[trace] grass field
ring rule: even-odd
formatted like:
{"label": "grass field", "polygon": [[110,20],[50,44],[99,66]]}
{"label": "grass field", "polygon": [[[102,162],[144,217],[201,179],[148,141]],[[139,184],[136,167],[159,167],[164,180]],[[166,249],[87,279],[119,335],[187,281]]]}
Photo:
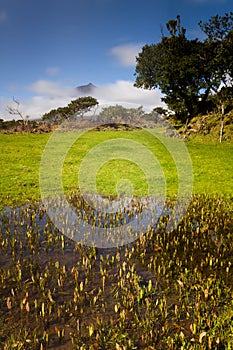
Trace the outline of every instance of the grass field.
{"label": "grass field", "polygon": [[[0,212],[0,348],[6,350],[65,350],[165,350],[233,350],[233,220],[233,203],[232,199],[233,181],[232,169],[233,161],[233,144],[190,141],[185,143],[193,163],[185,167],[187,160],[181,140],[156,137],[143,131],[121,131],[95,132],[84,133],[73,145],[64,157],[63,148],[69,148],[70,141],[78,136],[73,133],[59,134],[48,151],[47,144],[51,135],[45,134],[38,135],[24,134],[0,135],[1,153],[1,206],[8,206]],[[190,169],[194,176],[194,192],[186,212],[177,226],[167,230],[171,213],[166,209],[172,207],[174,202],[168,198],[164,211],[158,219],[153,215],[150,222],[131,243],[118,246],[113,245],[103,250],[103,246],[83,244],[83,239],[73,239],[72,232],[80,233],[69,214],[62,218],[62,227],[58,229],[48,217],[45,206],[37,203],[33,205],[34,200],[40,200],[40,185],[39,178],[41,158],[46,169],[50,169],[50,173],[43,173],[49,190],[58,186],[60,172],[65,193],[76,191],[78,182],[78,172],[83,174],[84,191],[94,191],[92,176],[97,177],[97,188],[100,193],[115,195],[120,192],[129,191],[128,180],[132,185],[134,195],[146,195],[152,170],[163,175],[166,180],[166,193],[172,197],[178,190],[177,173],[186,177]],[[89,226],[84,226],[86,235],[91,234],[90,226],[95,229],[97,239],[100,231],[104,227],[104,243],[116,238],[117,229],[128,230],[124,215],[106,215],[87,206],[79,195],[68,196],[80,218],[84,217]],[[126,211],[129,220],[140,217],[141,207],[137,205]],[[161,176],[156,183],[156,189],[161,190]],[[64,165],[60,168],[59,161],[64,159]],[[185,191],[187,184],[182,182]],[[185,168],[179,169],[181,163]]]}
{"label": "grass field", "polygon": [[[41,158],[45,147],[50,135],[46,134],[37,135],[31,134],[14,134],[8,135],[0,134],[1,166],[1,205],[13,205],[22,204],[31,199],[40,200],[39,175],[39,170]],[[96,132],[92,131],[85,134],[74,144],[67,154],[62,171],[63,184],[65,191],[69,192],[78,189],[78,174],[82,160],[94,146],[103,144],[103,142],[112,139],[117,139],[126,138],[130,140],[134,140],[143,145],[155,155],[160,165],[165,177],[167,194],[172,195],[177,192],[177,174],[176,167],[168,151],[161,142],[154,137],[141,131],[125,132],[121,131],[115,132]],[[233,187],[233,143],[202,143],[193,141],[185,142],[192,161],[194,180],[194,186],[193,193],[216,193],[227,194],[232,193]],[[146,193],[148,189],[145,175],[140,167],[140,159],[136,165],[133,161],[122,159],[113,159],[102,165],[97,174],[97,188],[100,193],[105,195],[110,194],[116,195],[116,185],[122,178],[130,181],[133,186],[135,195],[141,195]],[[174,139],[174,150],[180,141]],[[65,145],[68,136],[66,135],[63,141]],[[87,187],[89,186],[87,178]]]}

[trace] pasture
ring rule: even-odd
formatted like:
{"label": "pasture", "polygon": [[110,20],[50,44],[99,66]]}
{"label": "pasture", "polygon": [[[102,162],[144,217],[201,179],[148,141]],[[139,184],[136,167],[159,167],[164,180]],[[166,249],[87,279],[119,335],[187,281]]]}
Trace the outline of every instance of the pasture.
{"label": "pasture", "polygon": [[[113,198],[132,189],[136,199],[147,194],[146,176],[142,169],[147,169],[145,159],[131,157],[130,153],[125,152],[123,138],[133,141],[127,145],[142,145],[159,161],[159,168],[165,179],[166,208],[157,221],[153,220],[135,240],[125,245],[107,249],[83,244],[79,241],[70,239],[72,229],[64,219],[62,230],[57,229],[47,215],[45,207],[41,204],[39,175],[41,159],[50,135],[18,134],[0,135],[1,153],[0,277],[0,347],[5,350],[12,349],[70,349],[93,350],[97,349],[118,350],[146,349],[151,350],[174,349],[194,350],[233,349],[233,193],[233,144],[190,141],[185,144],[190,155],[194,182],[192,198],[181,221],[168,231],[168,224],[179,187],[177,176],[178,170],[171,153],[176,152],[177,160],[182,161],[179,153],[181,141],[177,139],[169,140],[170,153],[166,147],[166,140],[159,139],[140,130],[128,131],[88,132],[81,136],[67,152],[61,173],[62,183],[67,198],[79,212],[84,214],[94,228],[101,226],[108,233],[109,227],[124,226],[124,221],[119,221],[118,213],[109,220],[108,216],[94,212],[82,201],[77,176],[85,158],[90,157],[84,167],[85,185],[82,192],[92,190],[92,163],[98,153],[102,165],[97,170],[97,190],[106,197]],[[128,159],[110,157],[114,149],[113,139],[122,147],[122,156],[127,154]],[[142,207],[136,203],[131,212],[127,211],[128,218],[140,217]],[[63,146],[69,146],[68,134],[63,136],[63,143],[57,143],[58,159]],[[107,158],[102,158],[97,145],[106,145]],[[164,191],[164,185],[158,180],[156,191]],[[55,161],[51,158],[51,168],[57,170]],[[93,146],[97,153],[89,153]],[[182,182],[185,192],[187,184]]]}
{"label": "pasture", "polygon": [[[8,135],[0,134],[1,168],[1,206],[7,205],[7,206],[23,204],[28,200],[40,200],[39,177],[39,171],[41,158],[46,144],[49,138],[49,134],[33,135],[35,134],[12,134]],[[161,143],[153,137],[148,137],[148,134],[141,131],[133,131],[125,132],[121,131],[99,132],[92,131],[87,133],[80,138],[69,151],[65,160],[63,171],[63,185],[66,192],[78,191],[78,185],[77,176],[81,162],[91,148],[108,140],[118,138],[125,138],[135,140],[146,147],[158,158],[165,176],[167,184],[167,195],[175,195],[177,191],[177,177],[175,165],[169,153]],[[193,193],[198,194],[212,194],[216,193],[221,194],[231,194],[233,187],[233,143],[224,143],[220,144],[211,142],[205,143],[189,141],[186,146],[191,157],[194,177],[194,184]],[[147,189],[145,182],[144,174],[136,165],[121,159],[115,159],[102,166],[97,175],[97,185],[100,193],[106,195],[116,195],[116,185],[118,180],[123,177],[128,178],[134,185],[136,195],[141,195],[146,193]],[[178,141],[174,139],[174,149]]]}

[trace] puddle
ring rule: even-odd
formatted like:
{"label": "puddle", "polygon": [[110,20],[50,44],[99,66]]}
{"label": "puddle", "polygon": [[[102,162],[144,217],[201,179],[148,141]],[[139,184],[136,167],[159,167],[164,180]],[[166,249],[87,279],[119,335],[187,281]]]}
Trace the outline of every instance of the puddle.
{"label": "puddle", "polygon": [[[80,201],[79,205],[72,206],[66,201],[62,201],[46,203],[46,206],[40,203],[35,206],[28,205],[12,208],[4,207],[0,215],[0,219],[1,231],[3,236],[16,234],[20,236],[23,241],[26,233],[32,233],[36,234],[39,240],[43,241],[48,234],[54,234],[60,232],[73,241],[100,248],[111,248],[121,246],[125,244],[131,243],[137,239],[147,231],[149,226],[155,229],[161,216],[167,216],[171,215],[171,210],[160,200],[150,199],[141,199],[140,202],[128,198],[120,201],[108,201],[108,203],[96,203],[96,197],[93,207]],[[109,244],[106,243],[109,238]]]}

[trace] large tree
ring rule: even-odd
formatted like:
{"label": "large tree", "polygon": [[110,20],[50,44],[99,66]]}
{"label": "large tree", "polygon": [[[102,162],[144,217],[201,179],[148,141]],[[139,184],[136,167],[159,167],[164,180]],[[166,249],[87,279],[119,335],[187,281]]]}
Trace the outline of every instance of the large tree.
{"label": "large tree", "polygon": [[221,75],[222,82],[226,85],[232,85],[233,81],[233,11],[222,16],[217,15],[212,17],[206,22],[199,21],[199,25],[207,37],[206,43],[207,42],[211,43],[215,50],[215,61],[217,61],[219,74]]}
{"label": "large tree", "polygon": [[[136,79],[135,86],[150,89],[158,87],[164,95],[163,101],[168,105],[169,109],[175,112],[176,116],[184,122],[188,119],[190,119],[199,113],[207,112],[209,106],[207,102],[210,95],[217,91],[222,83],[223,75],[223,70],[220,69],[219,48],[213,40],[206,40],[201,43],[198,39],[190,40],[186,37],[186,31],[180,24],[180,18],[178,15],[176,20],[170,20],[167,24],[168,36],[163,35],[160,43],[149,45],[145,45],[137,57],[137,63],[135,73]],[[228,53],[231,48],[228,44]]]}
{"label": "large tree", "polygon": [[64,120],[80,118],[82,119],[85,113],[89,112],[90,111],[100,103],[94,98],[90,96],[85,96],[87,97],[81,97],[77,99],[71,101],[67,106],[54,109],[47,113],[43,115],[42,119],[46,121],[55,122],[60,122]]}

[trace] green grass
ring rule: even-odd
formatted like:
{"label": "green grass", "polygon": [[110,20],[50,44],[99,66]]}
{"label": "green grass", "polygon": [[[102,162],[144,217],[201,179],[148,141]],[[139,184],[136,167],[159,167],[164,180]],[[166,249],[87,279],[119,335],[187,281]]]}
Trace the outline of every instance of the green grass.
{"label": "green grass", "polygon": [[39,135],[29,134],[12,134],[8,135],[0,134],[0,141],[1,163],[1,181],[0,185],[1,193],[1,204],[4,205],[20,204],[25,203],[26,200],[36,199],[40,199],[39,180],[39,168],[42,152],[50,135],[44,134]]}
{"label": "green grass", "polygon": [[192,160],[194,172],[194,181],[195,179],[194,192],[197,193],[225,193],[232,194],[233,192],[233,143],[214,143],[210,142],[208,143],[192,142],[187,144]]}
{"label": "green grass", "polygon": [[[169,349],[199,350],[233,349],[232,257],[233,253],[232,192],[233,186],[232,167],[233,143],[200,142],[193,140],[186,143],[192,162],[194,177],[194,195],[185,214],[177,227],[171,231],[165,230],[169,217],[161,215],[155,230],[150,228],[131,244],[111,250],[91,247],[71,240],[52,227],[49,217],[44,216],[44,206],[24,206],[19,210],[15,208],[1,212],[0,249],[0,349],[36,349],[40,348],[65,349]],[[176,139],[158,138],[144,131],[126,132],[90,132],[83,135],[67,152],[63,168],[59,169],[58,160],[63,158],[63,147],[69,148],[69,140],[77,136],[73,133],[60,134],[50,151],[47,165],[54,173],[53,178],[48,173],[48,184],[56,187],[61,169],[64,189],[68,192],[77,189],[77,173],[83,169],[84,190],[93,190],[93,174],[97,179],[97,189],[104,194],[116,194],[116,184],[123,191],[129,191],[127,179],[132,183],[135,194],[143,194],[148,190],[146,172],[153,167],[150,150],[157,160],[166,179],[167,194],[176,193],[178,184],[176,164],[182,163],[184,156],[181,152],[182,141]],[[40,200],[39,173],[41,158],[51,135],[16,134],[2,135],[0,136],[1,154],[1,205],[19,205],[27,200]],[[88,211],[78,195],[71,198],[74,207],[85,209],[85,219],[94,218],[92,210]],[[64,220],[62,232],[72,233],[73,228],[69,220]],[[144,145],[149,157],[136,153],[137,145]],[[42,237],[39,219],[46,220]],[[156,189],[161,190],[161,184],[158,180]],[[125,137],[129,138],[128,145],[123,142]],[[100,165],[95,173],[94,164]],[[106,237],[110,240],[109,233],[106,229]],[[169,148],[176,161],[168,153]],[[99,150],[105,146],[103,155]],[[122,151],[114,155],[116,149]],[[99,213],[98,220],[104,217]]]}
{"label": "green grass", "polygon": [[[24,203],[28,200],[40,200],[39,169],[42,155],[50,135],[46,134],[35,135],[31,134],[0,134],[1,164],[1,180],[0,184],[1,194],[1,205],[14,205]],[[78,174],[82,160],[94,146],[103,145],[103,142],[112,139],[126,138],[146,147],[147,152],[151,151],[155,156],[160,166],[166,180],[166,189],[168,196],[177,193],[177,170],[174,162],[166,147],[155,137],[145,131],[134,131],[126,132],[122,131],[96,132],[92,131],[85,134],[73,145],[67,154],[62,171],[63,186],[67,193],[78,188]],[[233,143],[225,143],[201,142],[192,140],[186,143],[192,162],[194,177],[194,193],[233,193]],[[142,163],[146,160],[138,158],[138,164],[131,160],[124,159],[124,149],[122,148],[123,159],[113,159],[106,162],[104,157],[96,175],[98,191],[103,194],[117,194],[117,185],[127,192],[127,180],[131,183],[135,195],[142,195],[148,191],[147,178],[141,168]],[[86,191],[90,188],[91,178],[89,172],[94,170],[85,168],[87,174],[86,181]],[[172,151],[178,149],[181,141],[173,139],[172,144]],[[63,136],[63,146],[68,142],[69,134]],[[109,155],[113,154],[114,147],[111,143],[108,149]],[[161,178],[158,182],[158,189],[162,182]],[[120,148],[121,139],[117,144]],[[93,164],[90,159],[89,165]]]}

